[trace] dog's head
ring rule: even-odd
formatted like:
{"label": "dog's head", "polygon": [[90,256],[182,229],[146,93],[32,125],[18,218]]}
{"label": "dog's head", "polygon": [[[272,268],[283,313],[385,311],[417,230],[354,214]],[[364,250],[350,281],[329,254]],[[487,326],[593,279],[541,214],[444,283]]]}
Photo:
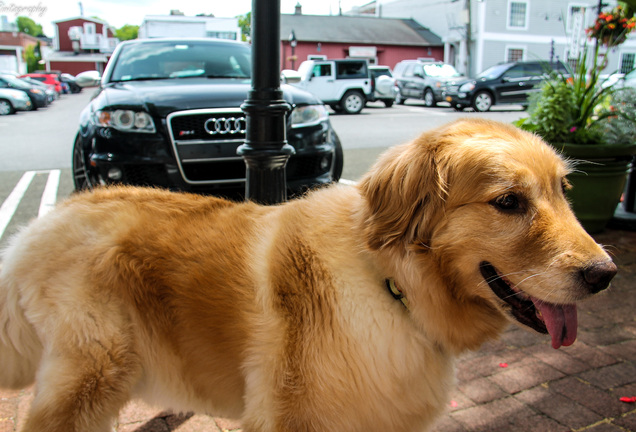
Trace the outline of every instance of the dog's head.
{"label": "dog's head", "polygon": [[[551,334],[553,348],[572,344],[576,338],[577,320],[575,303],[605,289],[616,272],[616,267],[604,250],[584,231],[572,212],[564,194],[569,185],[566,179],[569,165],[539,138],[509,125],[485,120],[460,120],[424,134],[413,142],[390,150],[361,182],[360,187],[366,206],[365,231],[368,247],[410,263],[432,262],[454,303],[469,305],[465,310],[477,316],[479,308],[486,314],[504,316],[540,332]],[[405,287],[417,308],[418,296],[432,302],[430,295],[422,296],[424,289],[412,287],[417,278],[407,276]]]}

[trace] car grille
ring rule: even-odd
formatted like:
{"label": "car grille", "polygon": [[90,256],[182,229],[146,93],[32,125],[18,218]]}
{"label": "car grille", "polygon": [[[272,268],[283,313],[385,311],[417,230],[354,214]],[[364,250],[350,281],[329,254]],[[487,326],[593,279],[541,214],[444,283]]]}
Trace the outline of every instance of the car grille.
{"label": "car grille", "polygon": [[237,149],[245,140],[246,119],[243,112],[238,108],[227,108],[184,111],[172,113],[167,117],[167,124],[180,171],[185,181],[191,184],[215,184],[245,182],[245,165],[243,159],[235,153]]}
{"label": "car grille", "polygon": [[445,88],[446,91],[452,93],[457,93],[459,90],[459,86],[457,85],[447,85]]}

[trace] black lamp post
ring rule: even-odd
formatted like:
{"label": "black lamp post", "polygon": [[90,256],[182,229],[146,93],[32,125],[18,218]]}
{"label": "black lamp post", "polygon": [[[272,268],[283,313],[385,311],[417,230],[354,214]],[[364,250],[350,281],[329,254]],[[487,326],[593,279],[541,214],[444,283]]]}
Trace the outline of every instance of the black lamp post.
{"label": "black lamp post", "polygon": [[291,69],[295,71],[295,59],[296,61],[295,54],[295,49],[297,45],[297,41],[295,33],[293,29],[292,29],[290,34],[288,38],[291,48]]}
{"label": "black lamp post", "polygon": [[287,199],[285,167],[288,159],[296,150],[286,142],[286,115],[291,109],[290,105],[284,100],[280,85],[280,0],[252,0],[252,88],[245,103],[241,107],[246,115],[247,130],[245,143],[238,148],[237,153],[244,158],[247,170],[245,198],[264,204],[277,204]]}

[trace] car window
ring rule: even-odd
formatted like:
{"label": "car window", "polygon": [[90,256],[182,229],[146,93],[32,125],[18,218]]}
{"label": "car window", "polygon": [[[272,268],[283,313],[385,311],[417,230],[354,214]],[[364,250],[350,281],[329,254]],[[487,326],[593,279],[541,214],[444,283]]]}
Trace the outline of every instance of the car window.
{"label": "car window", "polygon": [[368,72],[366,62],[336,62],[336,79],[347,79],[368,78]]}
{"label": "car window", "polygon": [[483,71],[477,75],[477,78],[492,79],[496,78],[500,76],[509,68],[510,64],[503,64],[501,65],[496,65],[489,68]]}
{"label": "car window", "polygon": [[389,69],[380,69],[372,68],[371,71],[372,75],[377,78],[377,77],[384,76],[392,77],[392,75]]}
{"label": "car window", "polygon": [[413,76],[414,64],[408,64],[405,68],[403,75],[404,76],[408,77]]}
{"label": "car window", "polygon": [[526,77],[528,76],[525,70],[523,65],[517,65],[515,66],[514,66],[504,73],[504,77],[514,79]]}
{"label": "car window", "polygon": [[212,44],[201,42],[158,42],[156,43],[132,44],[123,47],[108,81],[113,82],[152,79],[169,79],[195,77],[248,79],[251,75],[251,58],[248,46],[229,44]]}
{"label": "car window", "polygon": [[462,75],[451,65],[447,64],[429,64],[423,66],[426,75],[433,77],[457,77]]}
{"label": "car window", "polygon": [[31,88],[30,85],[16,78],[9,76],[3,76],[2,79],[5,83],[4,87],[13,87],[25,89]]}
{"label": "car window", "polygon": [[327,76],[331,76],[332,74],[331,68],[331,64],[315,64],[312,72],[312,76],[317,77]]}

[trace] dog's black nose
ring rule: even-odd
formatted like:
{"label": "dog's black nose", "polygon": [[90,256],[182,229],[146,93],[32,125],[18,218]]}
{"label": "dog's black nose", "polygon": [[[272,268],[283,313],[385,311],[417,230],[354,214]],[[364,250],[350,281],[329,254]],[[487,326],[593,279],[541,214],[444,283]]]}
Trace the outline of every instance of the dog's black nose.
{"label": "dog's black nose", "polygon": [[606,261],[602,262],[597,262],[593,263],[582,270],[582,277],[592,293],[597,293],[607,288],[610,282],[617,272],[617,266],[611,261]]}

